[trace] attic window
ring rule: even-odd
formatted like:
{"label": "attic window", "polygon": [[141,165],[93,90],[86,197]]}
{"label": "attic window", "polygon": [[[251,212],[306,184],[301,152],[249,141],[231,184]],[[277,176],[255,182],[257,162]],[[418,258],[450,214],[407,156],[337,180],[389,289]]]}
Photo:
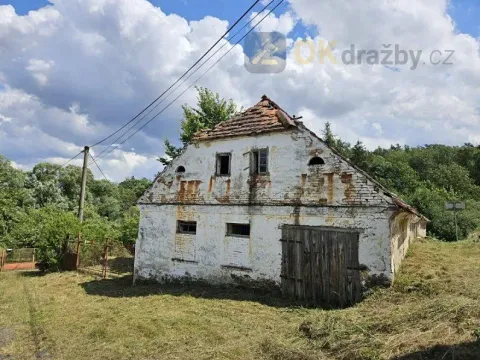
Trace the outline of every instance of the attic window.
{"label": "attic window", "polygon": [[268,172],[268,150],[266,149],[259,149],[257,150],[253,150],[251,153],[251,173],[254,174],[267,174]]}
{"label": "attic window", "polygon": [[316,165],[323,165],[325,164],[324,160],[320,157],[314,157],[312,158],[311,158],[308,164],[309,166]]}
{"label": "attic window", "polygon": [[216,175],[225,176],[229,176],[230,174],[231,158],[231,154],[229,153],[219,153],[221,154],[217,154],[216,163]]}
{"label": "attic window", "polygon": [[185,171],[185,167],[183,166],[178,166],[176,170],[177,173],[184,173]]}

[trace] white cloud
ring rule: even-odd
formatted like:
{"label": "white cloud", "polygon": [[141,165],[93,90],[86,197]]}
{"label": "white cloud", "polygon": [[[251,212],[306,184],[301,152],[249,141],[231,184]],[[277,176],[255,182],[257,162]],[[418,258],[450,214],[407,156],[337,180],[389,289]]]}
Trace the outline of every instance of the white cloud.
{"label": "white cloud", "polygon": [[293,29],[297,21],[294,17],[292,13],[288,12],[283,13],[277,17],[274,13],[270,13],[261,23],[260,20],[268,13],[268,9],[261,14],[257,16],[258,13],[255,12],[251,14],[250,19],[253,19],[256,15],[256,17],[252,24],[254,27],[256,23],[260,24],[255,29],[259,31],[266,32],[277,31],[286,35],[290,33]]}
{"label": "white cloud", "polygon": [[51,68],[55,63],[52,61],[47,61],[39,59],[29,59],[27,67],[26,65],[26,70],[30,72],[37,81],[40,86],[45,86],[48,81],[48,73]]}
{"label": "white cloud", "polygon": [[[265,92],[291,114],[303,115],[305,123],[318,133],[327,120],[335,132],[351,144],[360,139],[370,148],[398,143],[412,144],[480,142],[480,73],[479,40],[458,30],[448,14],[447,0],[403,1],[290,0],[288,10],[282,14],[269,16],[258,28],[262,31],[276,30],[289,34],[288,44],[293,44],[292,30],[299,21],[313,29],[314,42],[336,40],[335,55],[340,60],[342,51],[354,43],[357,49],[386,49],[383,45],[398,44],[404,49],[422,50],[426,57],[433,50],[455,50],[452,66],[419,63],[417,70],[409,70],[410,64],[395,67],[333,64],[327,60],[320,65],[317,46],[315,62],[305,65],[296,63],[294,46],[289,46],[287,69],[279,74],[251,74],[244,69],[242,48],[238,46],[207,75],[199,83],[244,106],[253,105]],[[101,139],[133,116],[178,78],[229,27],[226,21],[212,17],[190,22],[178,15],[165,13],[145,0],[54,0],[53,4],[19,17],[12,6],[0,6],[0,85],[0,152],[12,159],[21,167],[48,159],[60,164],[74,155],[84,146]],[[191,90],[143,131],[99,162],[109,177],[119,180],[128,175],[152,177],[162,167],[155,159],[163,153],[163,137],[177,138],[182,102],[195,103],[195,92]],[[180,87],[163,105],[171,101],[185,87]],[[100,146],[93,149],[97,154],[104,149]],[[203,74],[201,69],[189,82]]]}

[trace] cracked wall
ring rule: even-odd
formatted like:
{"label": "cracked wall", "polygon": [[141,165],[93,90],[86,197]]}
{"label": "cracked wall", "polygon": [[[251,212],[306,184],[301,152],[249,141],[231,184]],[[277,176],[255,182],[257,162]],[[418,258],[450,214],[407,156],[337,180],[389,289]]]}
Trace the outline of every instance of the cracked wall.
{"label": "cracked wall", "polygon": [[[189,145],[182,155],[159,175],[152,186],[139,201],[141,212],[139,238],[136,247],[135,278],[160,280],[165,277],[193,276],[215,282],[227,282],[238,276],[254,279],[265,279],[280,283],[281,255],[281,226],[285,224],[354,228],[360,231],[359,255],[360,261],[371,275],[384,275],[391,280],[393,274],[391,257],[389,220],[395,210],[391,200],[378,186],[348,164],[308,131],[303,129],[286,132],[266,134],[258,137],[241,137]],[[259,148],[268,148],[268,175],[250,175],[250,150]],[[247,239],[226,236],[226,223],[250,223],[250,235]],[[217,176],[216,174],[216,153],[231,153],[231,176]],[[177,220],[198,222],[196,235],[185,238],[176,234]],[[309,160],[315,156],[321,157],[326,164],[309,166]],[[186,169],[181,175],[174,172],[179,165]]]}

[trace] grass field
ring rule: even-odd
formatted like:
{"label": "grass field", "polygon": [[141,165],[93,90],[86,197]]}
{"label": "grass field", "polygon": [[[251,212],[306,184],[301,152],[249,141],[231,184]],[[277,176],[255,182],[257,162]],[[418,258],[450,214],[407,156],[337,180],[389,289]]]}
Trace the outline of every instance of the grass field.
{"label": "grass field", "polygon": [[233,289],[221,289],[202,286],[169,287],[154,285],[130,286],[128,279],[102,280],[74,273],[61,273],[39,276],[32,273],[0,273],[0,359],[273,359],[301,360],[320,359],[480,359],[480,244],[471,242],[443,243],[429,240],[417,242],[412,248],[393,289],[377,289],[363,302],[351,309],[330,311],[293,307],[274,297]]}

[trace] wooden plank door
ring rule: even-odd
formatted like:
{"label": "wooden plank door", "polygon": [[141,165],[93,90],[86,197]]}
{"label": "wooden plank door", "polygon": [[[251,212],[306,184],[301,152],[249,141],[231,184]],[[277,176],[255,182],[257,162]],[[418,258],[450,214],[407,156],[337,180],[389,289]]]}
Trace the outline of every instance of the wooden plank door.
{"label": "wooden plank door", "polygon": [[358,232],[341,229],[300,226],[283,226],[282,231],[282,292],[289,297],[328,307],[343,307],[353,305],[361,299],[361,290],[360,273],[358,257],[358,243],[359,237]]}

